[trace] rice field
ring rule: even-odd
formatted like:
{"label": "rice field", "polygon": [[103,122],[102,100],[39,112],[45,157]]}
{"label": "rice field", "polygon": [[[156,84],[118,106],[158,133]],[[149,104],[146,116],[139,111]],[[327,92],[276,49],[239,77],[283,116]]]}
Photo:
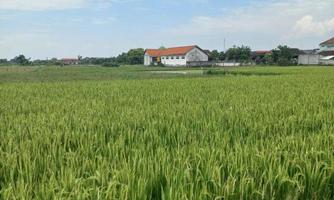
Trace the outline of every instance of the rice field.
{"label": "rice field", "polygon": [[88,68],[39,68],[28,70],[0,70],[0,199],[153,199],[169,200],[182,199],[196,200],[209,199],[334,199],[334,68],[298,68],[242,68],[229,73],[216,69],[209,73],[169,74],[156,74],[146,69],[137,70],[133,68],[108,69]]}

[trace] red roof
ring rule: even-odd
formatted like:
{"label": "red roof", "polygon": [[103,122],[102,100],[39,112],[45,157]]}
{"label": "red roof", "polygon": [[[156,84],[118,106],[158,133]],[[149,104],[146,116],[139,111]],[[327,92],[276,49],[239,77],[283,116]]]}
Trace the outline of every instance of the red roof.
{"label": "red roof", "polygon": [[76,58],[63,58],[62,61],[78,61],[78,59]]}
{"label": "red roof", "polygon": [[265,50],[264,50],[260,50],[258,51],[254,51],[254,53],[262,55],[260,54],[269,54],[273,52]]}
{"label": "red roof", "polygon": [[188,53],[190,51],[196,47],[198,46],[194,45],[192,46],[188,46],[176,47],[164,49],[147,49],[145,52],[149,55],[155,57],[163,56],[176,55],[184,55]]}
{"label": "red roof", "polygon": [[334,45],[334,37],[320,44],[321,45]]}

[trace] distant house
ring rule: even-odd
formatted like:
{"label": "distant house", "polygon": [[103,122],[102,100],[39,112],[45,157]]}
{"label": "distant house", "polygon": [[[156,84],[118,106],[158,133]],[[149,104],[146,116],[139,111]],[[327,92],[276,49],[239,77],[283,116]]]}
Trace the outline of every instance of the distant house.
{"label": "distant house", "polygon": [[251,52],[251,57],[253,61],[254,62],[256,63],[254,64],[260,64],[265,62],[265,56],[271,54],[272,52],[273,51],[262,50],[258,50],[260,51],[255,51]]}
{"label": "distant house", "polygon": [[312,50],[301,50],[301,54],[298,57],[298,64],[301,65],[318,65],[321,57],[322,56],[318,53],[319,49],[314,49]]}
{"label": "distant house", "polygon": [[62,59],[61,60],[63,65],[78,65],[79,63],[79,59],[77,58],[64,58]]}
{"label": "distant house", "polygon": [[334,63],[334,37],[322,43],[318,46],[320,47],[319,49],[307,50],[302,51],[302,52],[298,57],[298,64],[303,65],[316,65],[320,64],[325,65],[333,65]]}
{"label": "distant house", "polygon": [[319,61],[321,63],[319,64],[326,65],[334,65],[334,55],[330,56],[321,57]]}
{"label": "distant house", "polygon": [[321,43],[320,46],[319,54],[323,56],[334,56],[334,37],[326,41]]}
{"label": "distant house", "polygon": [[208,56],[204,50],[203,50],[199,47],[195,45],[193,46],[188,46],[176,47],[164,49],[148,49],[145,51],[144,60],[144,65],[149,66],[149,65],[153,65],[162,64],[168,66],[186,66],[188,63],[193,62],[208,62]]}

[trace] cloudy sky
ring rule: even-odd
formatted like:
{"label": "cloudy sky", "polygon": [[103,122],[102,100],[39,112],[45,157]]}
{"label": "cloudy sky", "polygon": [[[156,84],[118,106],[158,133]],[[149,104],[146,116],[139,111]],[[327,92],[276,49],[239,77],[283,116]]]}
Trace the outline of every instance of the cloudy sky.
{"label": "cloudy sky", "polygon": [[87,56],[113,56],[132,48],[156,48],[162,45],[171,46],[197,44],[203,48],[223,50],[225,37],[227,47],[244,44],[255,50],[265,50],[274,48],[279,44],[286,44],[292,47],[306,48],[316,48],[319,43],[334,36],[334,0],[181,0],[0,0],[0,58],[11,58],[19,54],[34,58]]}

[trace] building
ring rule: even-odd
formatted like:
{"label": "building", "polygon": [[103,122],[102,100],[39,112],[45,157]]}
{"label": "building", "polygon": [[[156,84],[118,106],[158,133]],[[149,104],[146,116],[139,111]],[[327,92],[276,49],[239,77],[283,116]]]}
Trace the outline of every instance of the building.
{"label": "building", "polygon": [[63,65],[78,65],[79,63],[79,59],[77,58],[64,58],[61,60]]}
{"label": "building", "polygon": [[259,51],[255,51],[251,52],[251,57],[252,61],[256,64],[261,64],[266,62],[265,59],[266,55],[268,55],[272,54],[272,52],[267,50],[257,50]]}
{"label": "building", "polygon": [[298,57],[298,64],[301,65],[318,65],[320,60],[321,56],[322,55],[318,54],[319,49],[315,49],[311,50],[301,50],[301,54]]}
{"label": "building", "polygon": [[298,57],[298,64],[303,65],[320,65],[318,64],[325,65],[334,65],[334,37],[322,43],[318,46],[320,47],[319,49],[309,50],[304,50]]}
{"label": "building", "polygon": [[320,44],[320,47],[319,54],[323,56],[334,56],[334,37]]}
{"label": "building", "polygon": [[145,51],[144,60],[144,65],[148,66],[151,65],[155,65],[162,64],[168,66],[187,66],[189,63],[194,62],[208,62],[208,56],[204,50],[203,50],[199,47],[195,45],[191,46],[175,47],[172,48],[162,49],[148,49]]}
{"label": "building", "polygon": [[334,55],[330,56],[321,57],[319,60],[319,63],[322,65],[334,65]]}

